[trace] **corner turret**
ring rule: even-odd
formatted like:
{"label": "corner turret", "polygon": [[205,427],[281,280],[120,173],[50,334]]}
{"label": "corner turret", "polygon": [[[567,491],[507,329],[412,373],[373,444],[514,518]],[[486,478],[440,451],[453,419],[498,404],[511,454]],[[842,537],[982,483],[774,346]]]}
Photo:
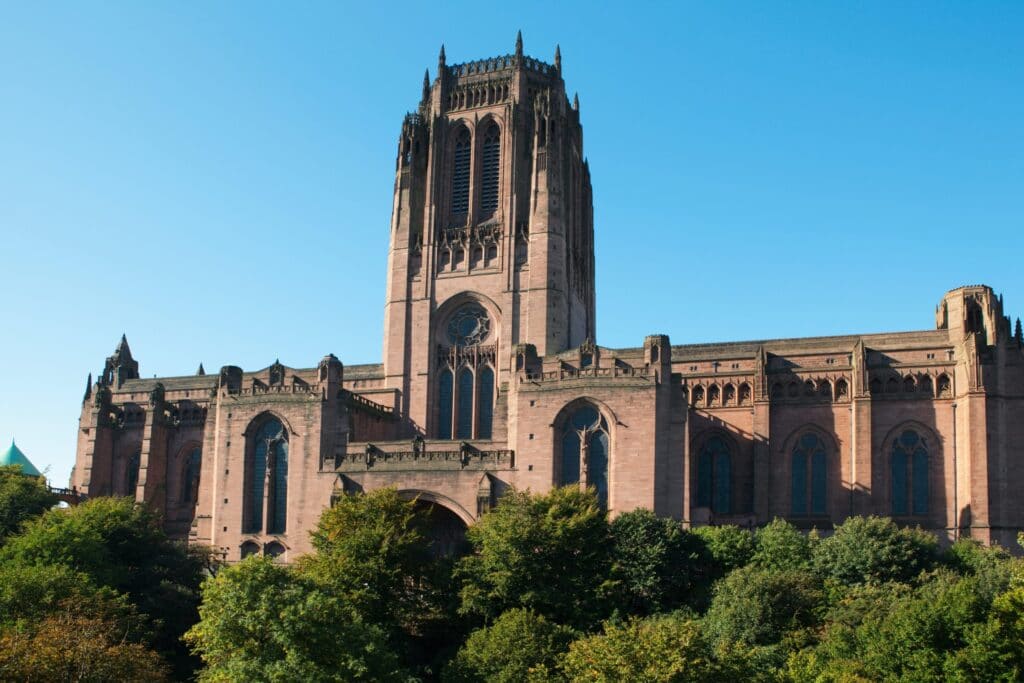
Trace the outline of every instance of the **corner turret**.
{"label": "corner turret", "polygon": [[126,379],[139,379],[139,364],[133,358],[125,335],[123,335],[112,356],[106,359],[104,370],[100,379],[99,383],[105,386],[113,386],[120,389]]}

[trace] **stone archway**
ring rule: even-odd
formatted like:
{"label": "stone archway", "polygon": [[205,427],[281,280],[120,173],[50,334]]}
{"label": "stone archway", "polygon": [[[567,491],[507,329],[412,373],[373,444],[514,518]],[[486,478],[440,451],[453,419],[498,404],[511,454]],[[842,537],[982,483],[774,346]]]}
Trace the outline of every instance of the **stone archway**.
{"label": "stone archway", "polygon": [[465,533],[473,519],[459,504],[445,496],[431,492],[412,490],[402,490],[398,495],[407,500],[415,500],[417,510],[421,512],[426,523],[426,534],[430,540],[432,553],[437,557],[457,557],[469,551]]}

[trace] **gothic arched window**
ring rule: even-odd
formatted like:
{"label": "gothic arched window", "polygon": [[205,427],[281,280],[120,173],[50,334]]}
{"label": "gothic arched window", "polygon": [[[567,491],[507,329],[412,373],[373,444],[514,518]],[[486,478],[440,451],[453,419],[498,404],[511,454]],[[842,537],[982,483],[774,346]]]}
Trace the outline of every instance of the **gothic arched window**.
{"label": "gothic arched window", "polygon": [[469,201],[471,138],[468,129],[462,127],[456,135],[453,157],[451,193],[451,212],[453,216],[463,216],[468,213]]}
{"label": "gothic arched window", "polygon": [[721,436],[712,436],[704,445],[699,454],[697,468],[698,481],[697,502],[698,507],[709,507],[714,513],[725,514],[731,513],[732,503],[732,453],[726,441]]}
{"label": "gothic arched window", "polygon": [[250,533],[264,530],[264,510],[266,510],[266,532],[271,533],[284,533],[286,529],[287,494],[288,444],[287,432],[278,418],[268,418],[260,425],[252,440],[247,471],[247,513],[245,530]]}
{"label": "gothic arched window", "polygon": [[473,390],[474,380],[472,371],[465,366],[458,373],[458,411],[456,433],[456,439],[472,439],[473,417]]}
{"label": "gothic arched window", "polygon": [[792,454],[791,491],[791,506],[792,514],[798,516],[826,514],[827,483],[827,451],[821,439],[815,433],[808,433],[799,437]]}
{"label": "gothic arched window", "polygon": [[498,204],[500,168],[500,130],[498,126],[492,123],[487,129],[484,136],[482,147],[482,163],[480,204],[483,217],[490,217],[496,211]]}
{"label": "gothic arched window", "polygon": [[929,455],[927,442],[915,431],[907,428],[892,443],[891,464],[892,514],[900,516],[905,515],[926,515],[928,511],[929,484],[928,477]]}
{"label": "gothic arched window", "polygon": [[582,405],[572,412],[564,422],[561,446],[559,485],[568,485],[582,482],[589,488],[596,488],[599,503],[603,506],[607,506],[608,490],[608,469],[610,453],[610,442],[607,422],[597,409],[590,405]]}
{"label": "gothic arched window", "polygon": [[441,373],[439,380],[438,398],[439,402],[438,421],[438,438],[443,439],[451,439],[452,431],[453,401],[453,388],[454,384],[452,371],[449,369],[444,369]]}
{"label": "gothic arched window", "polygon": [[240,552],[241,560],[251,556],[260,554],[260,548],[258,544],[252,541],[247,541],[240,547]]}
{"label": "gothic arched window", "polygon": [[477,438],[484,439],[492,439],[494,379],[494,370],[489,366],[483,366],[478,373],[478,431]]}
{"label": "gothic arched window", "polygon": [[181,502],[185,504],[194,505],[197,499],[201,468],[201,449],[198,447],[194,447],[189,452],[185,463],[181,494]]}

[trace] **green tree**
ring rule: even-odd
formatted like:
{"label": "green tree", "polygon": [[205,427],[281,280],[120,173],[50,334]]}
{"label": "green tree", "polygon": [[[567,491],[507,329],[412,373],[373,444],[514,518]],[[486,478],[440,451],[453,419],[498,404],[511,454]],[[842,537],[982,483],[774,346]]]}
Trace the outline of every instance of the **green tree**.
{"label": "green tree", "polygon": [[416,626],[433,615],[431,599],[437,572],[424,526],[425,520],[415,507],[415,502],[401,499],[395,489],[388,488],[341,497],[334,506],[324,511],[311,537],[315,552],[300,558],[297,564],[300,573],[339,594],[356,607],[366,620],[397,630],[416,630]]}
{"label": "green tree", "polygon": [[0,565],[0,628],[22,628],[67,610],[68,605],[79,613],[117,623],[122,628],[122,637],[141,642],[150,636],[145,619],[139,615],[126,597],[109,588],[95,586],[87,575],[62,565],[27,565],[8,563]]}
{"label": "green tree", "polygon": [[23,523],[42,514],[58,503],[57,497],[50,492],[43,477],[32,477],[23,475],[20,465],[0,467],[0,546],[4,543],[6,538],[19,530]]}
{"label": "green tree", "polygon": [[815,625],[819,619],[818,609],[823,598],[819,581],[810,573],[790,570],[784,571],[765,570],[755,566],[738,568],[716,584],[713,599],[705,618],[707,632],[717,643],[737,643],[747,646],[776,644],[791,632]]}
{"label": "green tree", "polygon": [[512,491],[506,494],[496,508],[481,518],[467,533],[474,552],[460,561],[458,573],[462,580],[460,611],[491,621],[503,612],[516,606],[531,609],[551,620],[584,630],[597,623],[607,612],[605,596],[610,569],[609,530],[605,512],[601,508],[593,491],[583,492],[571,486],[555,489],[543,495]]}
{"label": "green tree", "polygon": [[851,517],[835,528],[834,534],[816,545],[813,555],[814,566],[822,575],[847,585],[859,583],[883,583],[889,581],[908,581],[935,564],[937,557],[937,541],[934,535],[920,529],[900,528],[890,518],[872,517]]}
{"label": "green tree", "polygon": [[618,515],[611,523],[613,576],[617,579],[620,601],[628,613],[643,615],[664,611],[671,611],[684,605],[698,579],[700,564],[704,558],[701,540],[684,530],[677,521],[658,517],[650,510],[639,509]]}
{"label": "green tree", "polygon": [[353,606],[365,621],[385,628],[396,651],[402,652],[409,667],[423,667],[426,673],[436,670],[441,661],[457,649],[465,631],[456,614],[458,599],[451,575],[451,560],[432,553],[429,531],[430,517],[413,501],[402,500],[393,487],[344,497],[323,513],[311,537],[315,552],[299,559],[297,566],[300,573]]}
{"label": "green tree", "polygon": [[682,616],[669,614],[631,620],[619,625],[608,623],[603,633],[589,636],[573,642],[562,661],[562,670],[570,681],[652,683],[718,683],[722,681],[745,681],[758,680],[758,676],[745,654],[739,650],[716,649],[702,631],[699,622]]}
{"label": "green tree", "polygon": [[775,518],[772,522],[756,531],[754,535],[754,544],[755,548],[751,561],[755,565],[765,569],[782,571],[789,570],[809,570],[812,563],[812,544],[817,541],[816,535],[805,534],[785,520]]}
{"label": "green tree", "polygon": [[0,680],[30,683],[50,683],[54,681],[73,681],[79,683],[107,683],[114,681],[129,683],[158,683],[167,679],[167,668],[160,656],[142,644],[126,640],[122,624],[117,621],[90,614],[85,614],[68,603],[59,611],[36,622],[25,624],[20,628],[7,628],[0,631]]}
{"label": "green tree", "polygon": [[444,681],[460,682],[517,683],[529,680],[544,680],[550,678],[556,670],[560,657],[567,649],[573,637],[573,631],[567,627],[558,625],[531,611],[517,608],[503,613],[489,626],[474,631],[445,670]]}
{"label": "green tree", "polygon": [[706,571],[710,577],[717,578],[725,575],[732,571],[749,563],[754,555],[755,547],[753,535],[749,531],[733,525],[723,525],[719,526],[705,526],[694,529],[693,533],[703,540],[708,554],[708,561]]}
{"label": "green tree", "polygon": [[385,632],[379,627],[364,620],[356,609],[342,598],[325,591],[313,581],[267,558],[253,557],[223,570],[203,585],[199,621],[184,637],[207,666],[200,673],[200,681],[224,683],[236,681],[314,682],[349,681],[404,681],[409,679],[389,645]]}
{"label": "green tree", "polygon": [[985,597],[987,606],[999,594],[1008,589],[1015,570],[1021,565],[1004,549],[998,546],[986,546],[975,540],[962,538],[945,550],[943,557],[944,564],[956,572],[964,576],[977,577],[979,589]]}
{"label": "green tree", "polygon": [[192,663],[179,638],[198,618],[199,587],[203,577],[203,557],[167,537],[162,530],[158,517],[146,507],[125,498],[95,498],[73,508],[49,510],[40,517],[27,523],[19,535],[12,536],[0,550],[0,563],[26,566],[43,565],[61,565],[86,575],[94,586],[110,588],[126,595],[139,612],[149,617],[154,631],[153,647],[167,656],[179,675],[186,675]]}
{"label": "green tree", "polygon": [[979,630],[986,617],[986,599],[975,577],[961,577],[945,569],[924,579],[914,588],[897,584],[856,586],[851,592],[852,600],[860,606],[844,606],[841,618],[835,609],[830,614],[835,618],[828,624],[820,645],[789,660],[791,676],[797,680],[840,680],[853,677],[868,680],[941,681],[946,680],[985,680],[960,674],[975,669],[984,669],[987,675],[993,671],[992,658],[963,657],[962,649],[970,646],[972,637],[983,637]]}

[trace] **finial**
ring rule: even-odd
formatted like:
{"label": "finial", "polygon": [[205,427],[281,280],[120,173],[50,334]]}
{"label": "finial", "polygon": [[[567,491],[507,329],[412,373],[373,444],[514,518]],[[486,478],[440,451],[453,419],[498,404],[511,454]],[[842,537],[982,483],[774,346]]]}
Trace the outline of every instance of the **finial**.
{"label": "finial", "polygon": [[517,32],[517,36],[515,44],[515,57],[519,58],[523,58],[523,46],[521,30]]}
{"label": "finial", "polygon": [[442,43],[438,59],[439,71],[443,70],[446,63],[446,58],[444,44]]}
{"label": "finial", "polygon": [[429,69],[426,69],[424,74],[422,98],[425,102],[429,97],[431,87],[429,75]]}
{"label": "finial", "polygon": [[556,47],[554,59],[554,65],[559,74],[561,73],[561,58],[560,47],[557,43]]}
{"label": "finial", "polygon": [[90,400],[92,393],[92,376],[90,371],[87,380],[87,384],[83,399],[83,401]]}
{"label": "finial", "polygon": [[573,108],[575,111],[579,111],[579,100],[578,93],[574,93],[573,104]]}
{"label": "finial", "polygon": [[204,376],[206,373],[203,365],[202,362],[199,365],[198,369],[196,374],[199,376]]}

